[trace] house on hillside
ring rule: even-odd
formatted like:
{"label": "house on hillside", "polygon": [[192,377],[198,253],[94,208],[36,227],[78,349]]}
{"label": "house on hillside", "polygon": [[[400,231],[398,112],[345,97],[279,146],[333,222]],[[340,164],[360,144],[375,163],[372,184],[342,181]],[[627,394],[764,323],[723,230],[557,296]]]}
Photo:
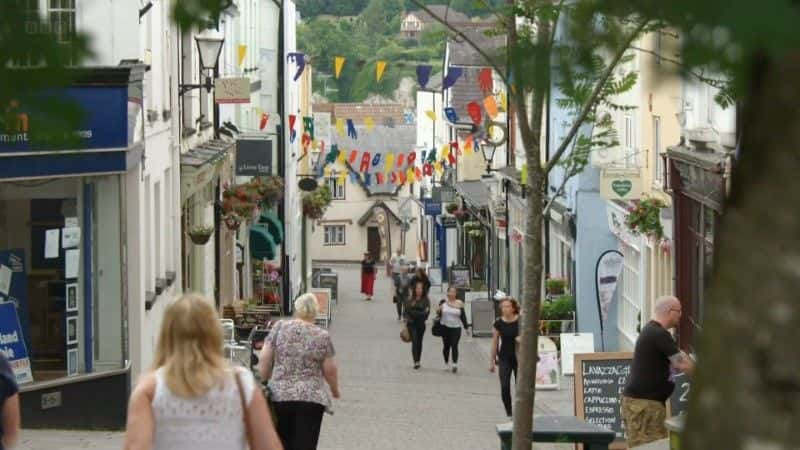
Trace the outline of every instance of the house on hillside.
{"label": "house on hillside", "polygon": [[[337,161],[329,165],[323,180],[331,190],[333,199],[323,218],[314,222],[310,234],[310,250],[314,261],[340,261],[355,262],[361,260],[364,252],[369,251],[377,261],[385,262],[396,249],[403,248],[407,259],[416,260],[419,236],[412,189],[408,184],[397,185],[386,182],[378,183],[376,173],[384,171],[384,163],[367,169],[368,178],[359,172],[358,161],[355,166]],[[415,125],[398,125],[392,127],[377,125],[370,131],[362,124],[356,124],[357,139],[331,131],[331,142],[348,155],[354,150],[369,152],[372,157],[380,153],[384,162],[388,153],[407,153],[415,148],[416,130]],[[342,171],[347,173],[344,183],[340,183]]]}
{"label": "house on hillside", "polygon": [[[401,33],[403,37],[411,39],[417,39],[426,27],[439,22],[427,12],[423,10],[417,10],[406,13],[401,23]],[[468,16],[445,5],[437,4],[439,5],[429,5],[428,8],[438,17],[450,24],[457,25],[469,23],[470,19]]]}

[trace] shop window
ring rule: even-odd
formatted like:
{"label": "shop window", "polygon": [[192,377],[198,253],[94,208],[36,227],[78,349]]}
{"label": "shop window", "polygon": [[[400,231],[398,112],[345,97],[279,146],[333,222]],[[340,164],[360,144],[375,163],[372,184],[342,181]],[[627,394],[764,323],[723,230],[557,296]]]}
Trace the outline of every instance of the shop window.
{"label": "shop window", "polygon": [[326,225],[324,228],[324,245],[328,246],[341,245],[345,245],[345,225]]}

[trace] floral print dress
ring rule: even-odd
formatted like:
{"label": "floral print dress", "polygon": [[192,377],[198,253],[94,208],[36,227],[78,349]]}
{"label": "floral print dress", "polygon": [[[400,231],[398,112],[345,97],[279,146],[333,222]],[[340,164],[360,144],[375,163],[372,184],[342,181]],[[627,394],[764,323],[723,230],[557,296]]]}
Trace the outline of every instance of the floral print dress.
{"label": "floral print dress", "polygon": [[325,406],[327,412],[331,412],[331,400],[323,373],[323,360],[336,354],[328,331],[318,326],[295,320],[284,320],[277,323],[266,339],[272,348],[274,356],[274,364],[269,386],[271,393],[271,400],[275,402],[284,402],[295,401],[316,403]]}

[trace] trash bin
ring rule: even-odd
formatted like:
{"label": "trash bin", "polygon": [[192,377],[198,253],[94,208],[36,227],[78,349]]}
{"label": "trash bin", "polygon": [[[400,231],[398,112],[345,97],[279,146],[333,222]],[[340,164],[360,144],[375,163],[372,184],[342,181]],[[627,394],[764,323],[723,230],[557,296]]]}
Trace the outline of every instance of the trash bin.
{"label": "trash bin", "polygon": [[472,330],[472,336],[488,336],[492,335],[493,324],[495,319],[493,302],[487,298],[485,299],[476,299],[471,302]]}

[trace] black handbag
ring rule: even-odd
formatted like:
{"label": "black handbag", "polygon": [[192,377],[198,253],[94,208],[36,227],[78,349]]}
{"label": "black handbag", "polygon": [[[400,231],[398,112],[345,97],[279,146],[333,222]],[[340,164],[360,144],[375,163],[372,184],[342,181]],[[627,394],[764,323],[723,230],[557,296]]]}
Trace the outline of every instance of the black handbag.
{"label": "black handbag", "polygon": [[433,336],[440,337],[444,335],[445,330],[445,326],[441,324],[440,317],[436,316],[433,320],[433,324],[431,329]]}

